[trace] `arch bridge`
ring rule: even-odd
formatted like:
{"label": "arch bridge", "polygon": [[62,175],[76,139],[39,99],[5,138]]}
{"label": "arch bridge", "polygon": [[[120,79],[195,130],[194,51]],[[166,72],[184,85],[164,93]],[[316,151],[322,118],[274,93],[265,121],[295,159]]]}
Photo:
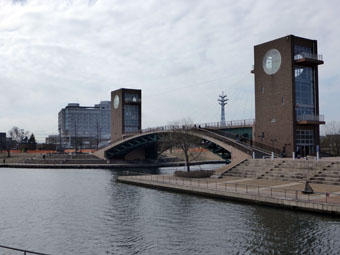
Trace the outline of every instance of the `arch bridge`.
{"label": "arch bridge", "polygon": [[208,150],[222,158],[226,163],[242,161],[247,158],[251,158],[254,151],[257,156],[270,155],[268,152],[254,147],[235,139],[209,129],[202,128],[198,128],[196,126],[169,126],[143,130],[143,132],[115,142],[110,145],[95,152],[95,155],[101,158],[105,158],[107,160],[113,160],[117,159],[132,160],[156,159],[158,155],[158,146],[163,137],[172,133],[180,133],[188,136],[192,136],[200,140],[200,146]]}

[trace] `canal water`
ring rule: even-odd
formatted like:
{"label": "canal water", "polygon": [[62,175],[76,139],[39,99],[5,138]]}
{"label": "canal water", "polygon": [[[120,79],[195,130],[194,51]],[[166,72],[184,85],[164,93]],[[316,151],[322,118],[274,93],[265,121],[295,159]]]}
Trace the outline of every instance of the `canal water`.
{"label": "canal water", "polygon": [[[119,183],[114,180],[123,172],[112,170],[84,169],[18,169],[0,168],[0,244],[52,254],[340,254],[340,219],[320,215],[205,198],[156,190]],[[157,173],[169,172],[173,169],[160,169]],[[19,254],[9,253],[0,249],[0,254]]]}

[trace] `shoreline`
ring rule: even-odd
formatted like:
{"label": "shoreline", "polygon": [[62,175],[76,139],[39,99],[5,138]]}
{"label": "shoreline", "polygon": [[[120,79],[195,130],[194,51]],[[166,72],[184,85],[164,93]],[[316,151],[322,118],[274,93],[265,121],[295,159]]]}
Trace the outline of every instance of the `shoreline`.
{"label": "shoreline", "polygon": [[[174,162],[152,163],[146,163],[137,162],[133,163],[129,163],[95,164],[42,164],[20,163],[0,163],[0,168],[37,168],[60,169],[64,169],[62,168],[69,169],[67,168],[76,169],[105,169],[128,168],[149,168],[170,167],[174,167],[185,166],[185,162]],[[224,161],[218,161],[214,160],[212,161],[197,161],[190,164],[192,166],[198,165],[215,164],[224,164]]]}
{"label": "shoreline", "polygon": [[[201,186],[199,183],[201,180],[186,178],[177,178],[176,182],[168,176],[163,176],[153,177],[149,175],[144,176],[120,176],[117,178],[117,182],[133,185],[179,193],[183,194],[188,194],[210,198],[219,199],[230,201],[236,201],[287,209],[305,211],[322,214],[327,214],[333,216],[340,216],[340,204],[329,203],[325,197],[326,201],[316,200],[309,200],[306,195],[299,195],[306,197],[306,200],[296,199],[294,198],[295,194],[290,198],[285,198],[273,195],[269,193],[260,195],[255,188],[255,192],[249,192],[247,186],[247,193],[244,188],[242,192],[234,191],[217,188],[219,184],[210,180],[210,185],[208,180],[202,180]],[[198,185],[191,185],[196,183],[197,181]],[[266,189],[264,186],[260,189]],[[263,193],[267,193],[262,191],[261,191]]]}

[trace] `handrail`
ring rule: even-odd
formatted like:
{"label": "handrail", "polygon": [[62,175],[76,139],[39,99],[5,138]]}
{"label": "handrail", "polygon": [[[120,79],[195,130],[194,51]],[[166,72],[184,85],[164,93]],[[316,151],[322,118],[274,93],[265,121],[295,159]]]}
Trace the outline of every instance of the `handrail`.
{"label": "handrail", "polygon": [[207,190],[212,190],[216,191],[227,192],[256,195],[260,197],[267,197],[283,199],[293,199],[297,201],[302,201],[310,203],[329,204],[339,204],[335,201],[332,201],[332,198],[340,196],[340,195],[335,192],[315,192],[312,194],[304,194],[302,190],[294,189],[288,189],[281,187],[273,187],[239,183],[232,183],[217,181],[207,180],[188,178],[182,178],[170,175],[152,175],[125,176],[128,178],[136,179],[167,184],[180,186],[187,187],[192,187],[203,188]]}
{"label": "handrail", "polygon": [[242,126],[249,126],[254,125],[255,121],[254,119],[245,119],[243,120],[238,120],[226,121],[225,123],[217,122],[204,123],[194,124],[198,127],[200,126],[203,128],[215,128],[213,127],[220,128],[224,128]]}
{"label": "handrail", "polygon": [[323,56],[320,54],[316,54],[305,52],[301,52],[299,53],[294,56],[294,60],[307,59],[311,59],[316,60],[323,61]]}
{"label": "handrail", "polygon": [[212,137],[218,140],[226,143],[233,146],[242,151],[250,155],[252,154],[252,149],[248,146],[246,145],[233,140],[231,137],[227,137],[205,129],[195,129],[195,131],[200,131],[203,133],[208,133],[210,137]]}
{"label": "handrail", "polygon": [[117,139],[111,141],[111,144],[121,141],[122,141],[134,135],[160,131],[168,131],[183,130],[187,130],[195,128],[225,128],[232,127],[245,126],[249,126],[254,125],[255,121],[254,119],[246,119],[242,120],[238,120],[228,121],[223,124],[224,123],[218,122],[205,123],[193,124],[180,124],[168,125],[153,127],[142,129],[135,133],[130,133],[125,137],[123,136]]}
{"label": "handrail", "polygon": [[252,151],[253,150],[262,151],[262,153],[269,154],[272,152],[274,152],[274,154],[279,155],[282,151],[281,149],[261,143],[251,140],[251,139],[240,136],[230,133],[226,131],[218,130],[220,131],[214,131],[214,133],[220,133],[221,135],[222,136],[230,138],[235,140],[239,140],[238,142],[241,144],[243,144],[250,147]]}
{"label": "handrail", "polygon": [[300,114],[302,115],[297,115],[297,121],[324,121],[324,115],[307,114]]}
{"label": "handrail", "polygon": [[44,255],[48,255],[48,254],[36,252],[22,249],[15,248],[7,246],[0,245],[0,249],[1,248],[9,250],[13,250],[16,251],[23,252],[24,255],[29,254]]}
{"label": "handrail", "polygon": [[180,124],[168,125],[149,128],[143,129],[138,133],[145,133],[153,131],[165,131],[177,129],[181,129],[202,128],[224,128],[240,126],[250,126],[254,124],[256,120],[252,119],[246,119],[244,120],[240,120],[226,121],[224,124],[220,122],[203,123],[182,125]]}
{"label": "handrail", "polygon": [[[179,131],[202,131],[207,133],[211,136],[223,142],[227,142],[229,144],[250,155],[254,150],[266,154],[271,154],[271,152],[275,152],[273,153],[279,156],[282,151],[280,149],[257,142],[251,140],[247,138],[237,136],[237,135],[227,132],[228,131],[216,130],[212,131],[207,128],[199,126],[196,124],[192,124],[188,125],[170,125],[144,129],[139,132],[139,134],[143,134],[155,132]],[[123,141],[126,139],[122,139],[119,141]]]}
{"label": "handrail", "polygon": [[[188,131],[192,130],[209,132],[212,137],[217,135],[222,136],[224,140],[221,140],[221,137],[214,137],[217,139],[224,142],[228,141],[228,144],[232,143],[232,145],[236,147],[240,150],[250,155],[254,151],[256,151],[265,154],[271,154],[272,151],[276,156],[281,155],[282,151],[281,149],[251,140],[251,139],[239,136],[228,132],[223,130],[216,130],[212,131],[208,128],[222,127],[219,122],[213,123],[198,124],[180,125],[173,125],[161,126],[150,128],[143,129],[133,135],[138,135],[155,132],[180,131]],[[239,126],[242,124],[245,126],[249,125],[253,125],[255,123],[254,119],[247,119],[249,120],[235,121],[231,121],[226,123],[225,127],[229,127],[232,125]],[[127,140],[130,136],[129,137],[116,140],[115,142]],[[233,139],[231,140],[226,140],[225,138]]]}

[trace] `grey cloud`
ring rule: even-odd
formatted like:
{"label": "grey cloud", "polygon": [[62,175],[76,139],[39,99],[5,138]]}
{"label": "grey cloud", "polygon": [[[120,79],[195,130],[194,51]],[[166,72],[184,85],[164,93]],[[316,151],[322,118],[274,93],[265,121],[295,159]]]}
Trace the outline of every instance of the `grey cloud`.
{"label": "grey cloud", "polygon": [[[0,39],[0,84],[2,91],[0,95],[0,130],[9,130],[14,124],[33,131],[43,129],[52,133],[57,131],[57,112],[68,103],[77,101],[85,105],[92,105],[100,101],[109,99],[111,90],[123,87],[143,88],[143,127],[167,124],[167,122],[191,116],[195,122],[218,122],[220,113],[216,98],[223,89],[231,98],[227,108],[227,119],[253,118],[254,114],[253,76],[249,73],[253,60],[253,45],[290,34],[294,34],[319,40],[319,51],[325,55],[325,65],[320,68],[320,88],[321,112],[333,119],[337,118],[334,106],[338,102],[331,96],[329,102],[322,101],[329,95],[327,88],[334,93],[339,87],[339,77],[334,75],[337,71],[338,48],[339,38],[337,29],[340,25],[340,18],[334,5],[338,3],[332,0],[311,5],[306,0],[290,1],[250,1],[246,0],[234,1],[205,0],[141,1],[130,0],[126,1],[109,0],[87,1],[75,1],[32,0],[28,1],[13,1],[8,4],[0,4],[0,30],[2,35]],[[40,116],[41,120],[30,121],[30,115]],[[42,128],[44,120],[50,124]]]}
{"label": "grey cloud", "polygon": [[15,4],[19,4],[23,5],[27,3],[27,0],[12,0],[12,3]]}

